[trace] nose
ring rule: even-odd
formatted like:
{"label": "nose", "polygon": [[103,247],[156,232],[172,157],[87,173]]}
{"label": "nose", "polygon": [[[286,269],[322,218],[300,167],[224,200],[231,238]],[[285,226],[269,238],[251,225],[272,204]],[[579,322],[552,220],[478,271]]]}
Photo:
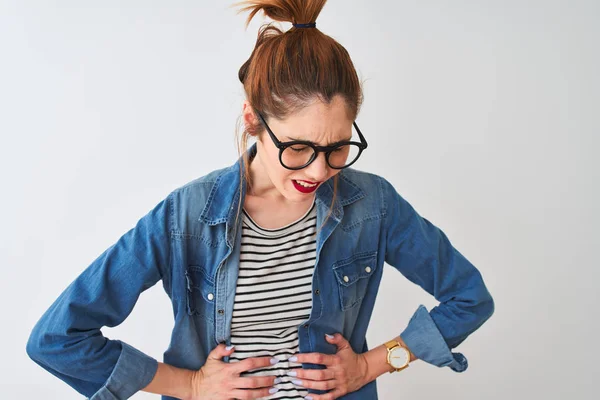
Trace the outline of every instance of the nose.
{"label": "nose", "polygon": [[307,179],[316,182],[320,182],[325,181],[329,173],[329,166],[326,161],[325,153],[319,153],[315,159],[305,168],[305,172]]}

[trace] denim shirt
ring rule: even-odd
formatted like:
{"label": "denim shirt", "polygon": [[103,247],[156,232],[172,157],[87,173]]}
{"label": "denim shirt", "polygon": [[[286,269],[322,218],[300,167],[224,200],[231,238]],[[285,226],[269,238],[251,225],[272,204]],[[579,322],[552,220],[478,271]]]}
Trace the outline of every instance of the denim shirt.
{"label": "denim shirt", "polygon": [[[239,261],[241,216],[235,219],[244,199],[245,187],[240,192],[240,159],[231,166],[211,172],[174,190],[86,268],[60,295],[33,328],[27,344],[27,352],[35,362],[92,400],[126,399],[148,385],[157,371],[157,360],[123,341],[105,338],[99,330],[104,326],[114,327],[126,319],[142,292],[160,281],[172,302],[174,323],[170,344],[164,355],[164,363],[196,371],[202,367],[210,351],[220,343],[230,344],[230,330]],[[325,341],[325,334],[341,333],[358,354],[369,350],[365,337],[378,291],[385,262],[436,298],[440,303],[429,311],[420,304],[400,335],[416,357],[430,364],[462,372],[468,367],[464,354],[452,351],[492,315],[494,304],[480,273],[451,243],[443,232],[423,217],[381,176],[348,168],[341,171],[331,214],[327,217],[333,197],[333,178],[323,183],[316,191],[317,219],[317,255],[312,284],[313,293],[311,315],[298,329],[300,352],[336,353],[336,346]],[[376,382],[372,381],[356,391],[345,395],[342,399],[377,399]],[[323,365],[303,364],[304,368],[322,369]],[[257,152],[254,144],[248,151],[251,157]],[[319,390],[308,389],[312,393],[326,393]]]}

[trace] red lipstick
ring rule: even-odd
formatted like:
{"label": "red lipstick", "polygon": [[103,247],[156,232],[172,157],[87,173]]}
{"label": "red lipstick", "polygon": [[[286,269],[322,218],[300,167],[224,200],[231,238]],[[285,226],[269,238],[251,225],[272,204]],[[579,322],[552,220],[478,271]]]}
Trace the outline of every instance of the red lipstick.
{"label": "red lipstick", "polygon": [[318,188],[319,184],[318,182],[302,181],[301,182],[311,185],[315,186],[307,187],[300,185],[297,180],[292,180],[293,183],[295,188],[299,191],[303,193],[311,193],[315,191]]}

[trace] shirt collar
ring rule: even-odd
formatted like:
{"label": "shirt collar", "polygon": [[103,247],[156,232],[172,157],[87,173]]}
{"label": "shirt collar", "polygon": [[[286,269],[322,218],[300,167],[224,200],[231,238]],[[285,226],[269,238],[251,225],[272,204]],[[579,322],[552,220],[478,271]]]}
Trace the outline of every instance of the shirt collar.
{"label": "shirt collar", "polygon": [[[236,163],[224,169],[217,177],[213,185],[206,204],[198,220],[214,225],[232,221],[236,214],[239,205],[238,201],[240,198],[240,167],[243,167],[243,157],[239,157]],[[345,173],[346,170],[340,170],[336,196],[331,214],[334,218],[339,220],[343,214],[343,206],[349,205],[365,196],[364,191],[348,178],[348,174]],[[316,202],[330,207],[333,195],[333,178],[330,178],[317,189],[316,196]],[[257,150],[255,142],[247,151],[249,159],[255,156]],[[242,185],[242,193],[241,193],[242,203],[245,193],[245,185]]]}

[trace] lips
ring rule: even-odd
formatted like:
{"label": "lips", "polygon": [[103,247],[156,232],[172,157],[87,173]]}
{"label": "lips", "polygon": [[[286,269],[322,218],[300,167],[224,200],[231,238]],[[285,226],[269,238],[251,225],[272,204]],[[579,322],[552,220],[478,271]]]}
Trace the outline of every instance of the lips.
{"label": "lips", "polygon": [[310,187],[318,185],[321,182],[317,182],[302,180],[293,180],[296,182],[306,187]]}
{"label": "lips", "polygon": [[314,191],[319,186],[317,185],[321,182],[314,182],[302,180],[292,180],[293,183],[295,188],[299,191],[303,193],[310,193]]}

